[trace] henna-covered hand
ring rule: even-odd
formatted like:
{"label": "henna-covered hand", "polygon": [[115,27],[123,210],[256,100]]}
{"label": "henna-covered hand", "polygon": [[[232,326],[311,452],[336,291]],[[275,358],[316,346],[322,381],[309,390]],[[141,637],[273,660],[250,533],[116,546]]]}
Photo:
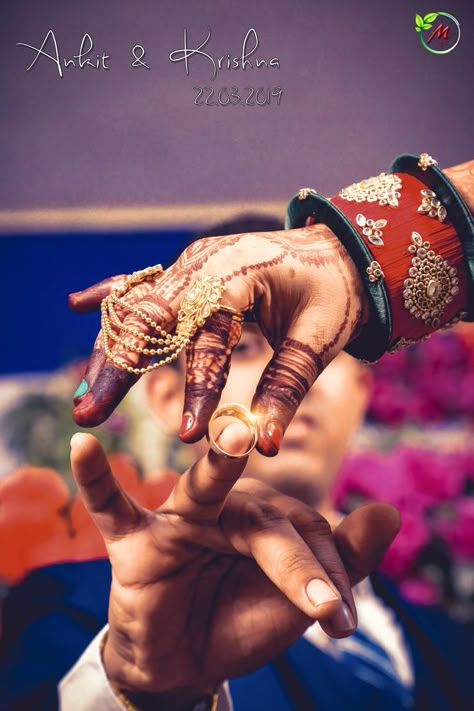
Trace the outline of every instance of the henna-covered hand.
{"label": "henna-covered hand", "polygon": [[[196,280],[210,274],[224,276],[227,289],[222,302],[244,311],[252,311],[275,353],[263,374],[256,393],[253,408],[260,415],[259,450],[266,455],[276,454],[286,428],[303,397],[321,371],[355,334],[367,316],[367,305],[359,275],[345,250],[329,229],[321,225],[313,225],[302,229],[255,234],[244,234],[202,239],[190,245],[163,275],[134,286],[124,298],[169,330],[173,328],[183,294]],[[205,434],[209,417],[217,404],[229,370],[231,353],[239,338],[239,328],[228,313],[220,312],[213,315],[195,337],[187,352],[187,380],[181,438],[187,442],[195,441]],[[106,419],[136,380],[138,376],[116,367],[105,357],[99,333],[83,384],[75,399],[74,416],[79,425],[93,426]],[[124,282],[126,276],[115,276],[70,297],[70,307],[79,312],[97,309],[105,296]],[[474,213],[474,160],[444,170],[463,196],[470,210]],[[146,356],[124,351],[118,343],[111,350],[122,361],[133,367],[141,367],[147,364]],[[151,330],[135,313],[119,314],[126,327],[150,334]],[[134,344],[143,347],[142,340]]]}
{"label": "henna-covered hand", "polygon": [[[123,297],[169,332],[174,328],[183,295],[195,281],[209,275],[221,275],[226,287],[221,302],[255,318],[275,352],[262,375],[252,405],[259,422],[258,450],[265,455],[275,455],[278,451],[283,434],[305,394],[325,367],[350,340],[365,317],[367,308],[361,279],[352,261],[335,235],[322,224],[295,230],[235,235],[200,239],[188,246],[173,265],[163,273],[132,287]],[[187,350],[187,372],[183,420],[180,435],[184,442],[195,442],[206,433],[209,417],[217,405],[229,371],[232,350],[240,338],[240,323],[233,321],[230,312],[218,311],[198,330]],[[85,383],[75,400],[74,418],[78,424],[85,426],[97,425],[108,417],[139,376],[119,368],[106,358],[99,333],[85,376]],[[125,278],[114,277],[70,296],[71,308],[82,312],[99,308],[102,299]],[[144,367],[150,359],[141,353],[126,351],[120,343],[113,343],[112,353],[131,367]],[[117,314],[125,327],[150,335],[156,335],[140,316],[129,311]],[[116,326],[118,335],[139,346],[145,345],[144,341],[130,339],[130,331],[120,332]]]}

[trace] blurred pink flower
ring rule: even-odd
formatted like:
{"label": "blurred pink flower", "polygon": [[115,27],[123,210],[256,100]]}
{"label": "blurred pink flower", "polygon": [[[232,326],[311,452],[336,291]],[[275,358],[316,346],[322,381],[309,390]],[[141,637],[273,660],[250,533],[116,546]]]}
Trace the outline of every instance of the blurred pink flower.
{"label": "blurred pink flower", "polygon": [[414,408],[414,399],[409,391],[404,385],[393,383],[382,378],[378,379],[374,380],[370,410],[371,417],[391,425],[396,425],[400,424],[409,417]]}
{"label": "blurred pink flower", "polygon": [[462,470],[464,472],[465,482],[470,481],[474,482],[474,448],[470,449],[465,449],[459,450],[456,454],[459,464],[459,466]]}
{"label": "blurred pink flower", "polygon": [[408,447],[404,446],[393,451],[394,463],[407,487],[404,492],[404,498],[409,509],[411,500],[415,497],[419,497],[425,508],[442,500],[457,496],[462,492],[465,478],[464,468],[455,453],[434,452],[425,448]]}
{"label": "blurred pink flower", "polygon": [[422,517],[411,512],[405,511],[400,513],[402,522],[400,531],[388,550],[379,568],[392,577],[400,578],[408,574],[411,567],[416,560],[422,549],[429,543],[431,536],[428,528]]}
{"label": "blurred pink flower", "polygon": [[449,517],[441,517],[434,521],[433,527],[437,534],[441,536],[449,545],[454,557],[464,560],[474,560],[474,497],[461,497],[452,503]]}
{"label": "blurred pink flower", "polygon": [[385,501],[403,509],[418,513],[441,500],[457,496],[462,492],[466,475],[466,464],[457,454],[433,452],[428,449],[402,446],[388,453],[368,451],[353,454],[347,458],[340,472],[335,491],[336,505],[343,507],[345,498],[349,492],[363,497]]}
{"label": "blurred pink flower", "polygon": [[368,450],[350,455],[343,464],[334,489],[334,499],[337,507],[344,509],[344,500],[352,493],[364,499],[372,499],[384,501],[397,505],[406,484],[402,481],[402,473],[394,467],[394,460],[391,454]]}
{"label": "blurred pink flower", "polygon": [[369,412],[370,418],[392,425],[398,425],[407,420],[421,423],[442,421],[447,418],[474,416],[474,374],[472,366],[474,359],[471,344],[454,332],[446,334],[439,334],[423,343],[392,355],[386,354],[374,367],[374,386]]}

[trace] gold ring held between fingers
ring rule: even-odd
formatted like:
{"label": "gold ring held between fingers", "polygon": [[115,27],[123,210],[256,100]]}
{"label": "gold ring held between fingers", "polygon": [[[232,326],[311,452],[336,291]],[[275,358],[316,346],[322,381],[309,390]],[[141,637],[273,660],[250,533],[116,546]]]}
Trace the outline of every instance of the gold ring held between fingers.
{"label": "gold ring held between fingers", "polygon": [[[229,403],[220,406],[216,409],[209,420],[208,431],[209,444],[211,449],[218,454],[234,459],[238,459],[247,456],[256,446],[258,439],[257,424],[257,420],[254,414],[245,407],[237,403]],[[217,420],[224,417],[236,419],[245,425],[249,431],[252,437],[250,445],[244,452],[237,454],[228,452],[217,443],[213,433],[212,427]]]}

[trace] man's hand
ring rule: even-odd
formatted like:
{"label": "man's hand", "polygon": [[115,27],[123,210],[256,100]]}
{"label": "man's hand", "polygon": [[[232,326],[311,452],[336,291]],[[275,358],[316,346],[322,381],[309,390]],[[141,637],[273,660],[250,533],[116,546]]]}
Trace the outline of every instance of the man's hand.
{"label": "man's hand", "polygon": [[[226,282],[222,303],[255,318],[274,351],[274,355],[262,374],[252,406],[259,423],[258,448],[261,453],[271,456],[278,452],[284,432],[305,395],[324,368],[351,339],[367,315],[367,306],[361,279],[353,262],[337,237],[324,225],[317,225],[300,229],[263,233],[234,235],[200,239],[187,247],[176,262],[162,274],[133,286],[124,296],[136,311],[120,313],[124,327],[113,324],[115,337],[142,348],[146,341],[131,336],[132,331],[148,337],[158,335],[140,314],[159,324],[167,331],[173,331],[183,296],[197,280],[209,275],[221,276]],[[240,323],[231,320],[230,312],[218,311],[212,315],[198,331],[187,350],[185,403],[180,437],[185,442],[195,442],[205,435],[210,416],[217,405],[229,371],[231,354],[240,337]],[[81,387],[75,400],[74,419],[82,426],[93,426],[105,420],[139,377],[121,369],[105,357],[100,333]],[[102,299],[125,280],[123,276],[111,278],[69,297],[71,308],[80,312],[98,309]],[[124,348],[120,342],[112,342],[112,355],[128,366],[141,368],[149,364],[150,357]]]}
{"label": "man's hand", "polygon": [[[332,535],[329,524],[311,508],[252,479],[238,480],[247,460],[223,458],[211,451],[180,477],[166,502],[155,512],[147,511],[129,497],[115,481],[98,441],[88,433],[73,436],[71,460],[79,491],[105,541],[112,566],[112,581],[109,609],[109,631],[104,651],[104,663],[111,682],[133,693],[156,693],[166,699],[172,694],[198,697],[212,690],[225,679],[251,672],[275,657],[297,639],[313,621],[318,620],[328,634],[338,637],[352,633],[357,619],[350,587],[374,569],[399,528],[399,515],[392,507],[382,504],[369,505],[348,516]],[[230,451],[238,451],[248,434],[233,424],[222,431],[220,443]]]}

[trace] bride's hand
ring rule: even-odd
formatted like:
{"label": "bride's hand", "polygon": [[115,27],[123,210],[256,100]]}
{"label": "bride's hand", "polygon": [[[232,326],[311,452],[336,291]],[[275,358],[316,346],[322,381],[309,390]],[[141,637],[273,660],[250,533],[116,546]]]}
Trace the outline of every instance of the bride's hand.
{"label": "bride's hand", "polygon": [[[273,356],[263,372],[251,407],[259,423],[258,448],[261,453],[271,456],[278,452],[283,434],[304,396],[325,367],[352,338],[366,318],[368,309],[360,276],[353,262],[340,242],[328,228],[320,224],[299,229],[235,235],[200,239],[188,246],[173,265],[163,273],[130,288],[125,295],[126,300],[167,331],[173,331],[183,296],[196,281],[210,275],[223,277],[225,288],[221,302],[255,319],[274,350]],[[227,311],[217,311],[199,328],[187,349],[185,404],[180,435],[184,442],[195,442],[206,433],[209,417],[217,406],[231,363],[231,354],[240,337],[240,323]],[[111,349],[114,359],[107,358],[99,334],[80,389],[75,399],[74,419],[82,426],[94,426],[105,420],[139,377],[113,364],[115,359],[133,368],[142,368],[150,363],[150,357],[138,352],[127,351],[121,343],[114,342]],[[126,277],[122,275],[107,280],[70,296],[70,305],[77,312],[96,310],[105,296],[123,283]],[[120,315],[124,326],[148,335],[156,335],[155,329],[135,312],[125,311]],[[116,328],[117,335],[130,341],[130,332]],[[146,346],[145,341],[135,340],[135,346]]]}

